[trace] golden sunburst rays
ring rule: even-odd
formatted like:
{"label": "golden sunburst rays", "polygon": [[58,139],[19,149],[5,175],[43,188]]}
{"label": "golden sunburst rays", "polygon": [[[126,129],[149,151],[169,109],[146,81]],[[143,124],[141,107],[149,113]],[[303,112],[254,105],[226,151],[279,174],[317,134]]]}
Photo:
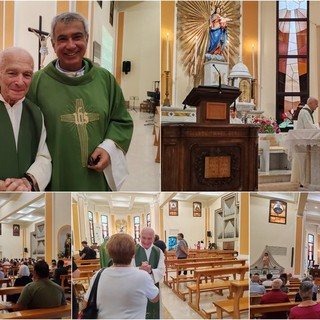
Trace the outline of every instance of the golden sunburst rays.
{"label": "golden sunburst rays", "polygon": [[[229,62],[230,69],[234,64],[238,62],[240,39],[240,1],[177,1],[177,40],[179,48],[181,51],[181,60],[186,72],[190,76],[196,72],[197,78],[196,84],[200,83],[203,76],[203,65],[206,60],[205,55],[207,51],[209,38],[209,23],[211,14],[218,8],[220,9],[220,15],[232,20],[227,22],[228,30],[228,42],[223,52],[224,60]],[[197,63],[195,63],[195,46],[197,40]],[[194,70],[195,64],[197,69]]]}

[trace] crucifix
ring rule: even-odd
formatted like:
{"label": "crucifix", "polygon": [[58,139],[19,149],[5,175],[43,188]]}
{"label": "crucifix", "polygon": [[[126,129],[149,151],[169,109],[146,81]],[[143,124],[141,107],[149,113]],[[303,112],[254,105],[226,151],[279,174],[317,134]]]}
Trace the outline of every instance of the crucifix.
{"label": "crucifix", "polygon": [[47,41],[50,36],[50,34],[49,33],[42,30],[42,16],[39,16],[39,29],[30,28],[29,26],[28,31],[33,33],[38,37],[39,41],[38,63],[38,69],[39,71],[42,67],[43,69],[43,64],[45,59],[48,54],[48,50]]}

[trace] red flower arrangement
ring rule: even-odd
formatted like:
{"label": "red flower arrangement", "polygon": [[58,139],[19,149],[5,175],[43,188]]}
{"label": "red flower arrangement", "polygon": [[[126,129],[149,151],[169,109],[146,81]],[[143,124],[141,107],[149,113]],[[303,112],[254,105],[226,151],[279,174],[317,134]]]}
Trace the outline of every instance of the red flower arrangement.
{"label": "red flower arrangement", "polygon": [[253,121],[253,123],[259,125],[259,128],[258,133],[280,133],[280,128],[279,128],[277,123],[272,118],[268,118],[262,117],[260,118],[255,118]]}

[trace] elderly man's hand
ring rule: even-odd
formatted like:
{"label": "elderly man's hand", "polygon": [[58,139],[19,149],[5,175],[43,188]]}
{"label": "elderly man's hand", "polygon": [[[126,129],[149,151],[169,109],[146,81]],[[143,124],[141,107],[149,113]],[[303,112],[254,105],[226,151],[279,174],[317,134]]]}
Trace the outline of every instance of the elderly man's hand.
{"label": "elderly man's hand", "polygon": [[31,191],[31,186],[28,181],[24,178],[20,179],[12,178],[7,178],[4,183],[5,183],[6,191]]}
{"label": "elderly man's hand", "polygon": [[[110,157],[108,152],[103,149],[99,147],[97,147],[91,155],[88,163],[88,168],[93,169],[99,172],[102,172],[110,163]],[[91,160],[92,158],[92,161],[89,161]]]}

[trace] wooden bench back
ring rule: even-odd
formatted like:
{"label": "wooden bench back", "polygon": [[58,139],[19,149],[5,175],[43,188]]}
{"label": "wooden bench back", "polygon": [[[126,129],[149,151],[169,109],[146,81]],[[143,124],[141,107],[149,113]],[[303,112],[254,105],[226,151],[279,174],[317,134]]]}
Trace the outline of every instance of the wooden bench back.
{"label": "wooden bench back", "polygon": [[89,265],[82,265],[78,266],[78,268],[81,272],[84,271],[96,271],[101,269],[100,264],[91,264]]}
{"label": "wooden bench back", "polygon": [[260,304],[256,305],[250,305],[250,313],[253,317],[254,314],[260,314],[284,311],[288,311],[293,307],[299,304],[301,302],[287,302],[285,303],[263,304],[261,306]]}
{"label": "wooden bench back", "polygon": [[59,307],[51,308],[31,309],[19,311],[0,314],[0,319],[55,319],[64,317],[65,318],[71,318],[71,306],[72,305],[68,304]]}
{"label": "wooden bench back", "polygon": [[74,261],[79,268],[79,265],[86,264],[100,264],[100,259],[90,259],[86,260],[82,259],[80,260],[81,259],[75,260]]}
{"label": "wooden bench back", "polygon": [[6,295],[10,295],[14,294],[21,293],[24,287],[22,286],[20,287],[8,287],[0,288],[0,296]]}
{"label": "wooden bench back", "polygon": [[207,266],[212,268],[221,266],[226,265],[239,265],[239,264],[243,266],[245,265],[247,260],[245,259],[241,259],[239,260],[229,260],[211,261],[191,262],[186,263],[181,261],[175,264],[177,271],[178,271],[189,268],[194,269],[200,268],[207,267]]}
{"label": "wooden bench back", "polygon": [[216,268],[195,270],[194,273],[197,283],[200,282],[203,277],[212,277],[224,275],[233,274],[240,274],[240,280],[244,280],[245,273],[249,271],[249,267],[247,266],[238,266],[234,267]]}

